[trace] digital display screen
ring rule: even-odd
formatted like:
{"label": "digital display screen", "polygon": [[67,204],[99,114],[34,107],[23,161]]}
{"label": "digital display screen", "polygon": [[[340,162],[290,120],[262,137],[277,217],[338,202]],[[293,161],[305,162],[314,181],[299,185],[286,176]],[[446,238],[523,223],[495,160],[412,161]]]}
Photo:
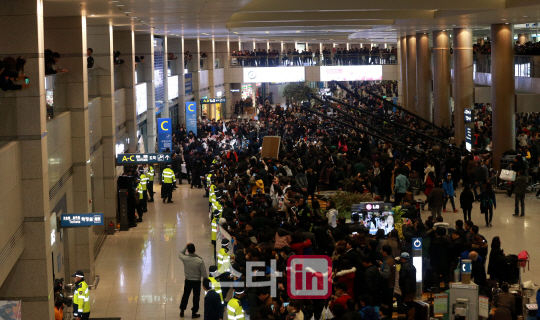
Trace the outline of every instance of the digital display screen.
{"label": "digital display screen", "polygon": [[330,81],[334,80],[339,81],[364,81],[381,80],[383,79],[382,72],[382,65],[363,65],[361,66],[324,66],[320,67],[320,81]]}
{"label": "digital display screen", "polygon": [[168,83],[167,81],[168,89],[168,100],[172,100],[176,98],[178,98],[179,94],[178,79],[178,75],[174,75],[176,76],[172,76],[168,77]]}
{"label": "digital display screen", "polygon": [[259,67],[257,68],[243,68],[243,83],[252,83],[275,82],[305,82],[305,67],[289,67],[285,68],[279,67]]}
{"label": "digital display screen", "polygon": [[143,113],[147,111],[147,85],[146,83],[142,83],[135,86],[136,98],[136,109],[137,115],[141,115]]}
{"label": "digital display screen", "polygon": [[364,226],[369,229],[369,234],[376,235],[377,230],[381,229],[385,231],[385,235],[391,232],[394,228],[394,219],[392,211],[361,211],[357,212],[352,212],[352,214],[358,214],[360,217],[360,219]]}

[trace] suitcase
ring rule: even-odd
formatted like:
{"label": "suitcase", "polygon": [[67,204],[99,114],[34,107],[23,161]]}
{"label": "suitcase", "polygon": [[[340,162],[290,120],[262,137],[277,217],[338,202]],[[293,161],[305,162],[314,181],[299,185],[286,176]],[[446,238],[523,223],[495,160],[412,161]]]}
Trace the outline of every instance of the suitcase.
{"label": "suitcase", "polygon": [[415,320],[429,320],[430,318],[430,308],[428,303],[421,301],[414,301],[415,315]]}
{"label": "suitcase", "polygon": [[518,265],[519,260],[517,256],[517,255],[510,254],[505,257],[504,264],[504,275],[502,280],[507,283],[510,284],[515,284],[519,282],[519,263]]}

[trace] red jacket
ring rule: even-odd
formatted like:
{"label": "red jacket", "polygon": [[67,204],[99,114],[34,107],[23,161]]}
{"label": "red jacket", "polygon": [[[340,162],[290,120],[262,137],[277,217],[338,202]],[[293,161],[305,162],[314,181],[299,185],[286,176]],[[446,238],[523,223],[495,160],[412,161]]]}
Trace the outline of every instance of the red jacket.
{"label": "red jacket", "polygon": [[302,255],[304,249],[310,247],[312,244],[310,239],[307,239],[306,241],[298,243],[295,243],[290,245],[291,249],[295,252],[296,255]]}
{"label": "red jacket", "polygon": [[352,268],[347,270],[343,270],[339,272],[336,273],[334,280],[334,282],[342,282],[348,285],[347,293],[350,297],[354,298],[354,285],[356,269],[355,267]]}
{"label": "red jacket", "polygon": [[347,306],[346,303],[348,299],[352,299],[350,298],[352,297],[347,294],[344,294],[338,298],[330,303],[330,308],[332,311],[333,313],[333,308],[335,304],[340,304],[343,306],[344,310],[347,310]]}

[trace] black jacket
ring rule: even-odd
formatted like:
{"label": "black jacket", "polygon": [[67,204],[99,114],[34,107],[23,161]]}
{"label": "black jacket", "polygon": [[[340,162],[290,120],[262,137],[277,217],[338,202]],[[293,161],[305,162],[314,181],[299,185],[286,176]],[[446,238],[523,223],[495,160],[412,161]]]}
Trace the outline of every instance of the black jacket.
{"label": "black jacket", "polygon": [[363,288],[362,292],[371,296],[372,298],[372,306],[380,306],[381,302],[381,290],[382,286],[381,284],[382,280],[381,275],[377,267],[372,265],[367,267],[364,273],[363,282]]}
{"label": "black jacket", "polygon": [[216,320],[223,319],[223,312],[221,300],[220,295],[213,290],[209,290],[206,295],[204,299],[204,320]]}

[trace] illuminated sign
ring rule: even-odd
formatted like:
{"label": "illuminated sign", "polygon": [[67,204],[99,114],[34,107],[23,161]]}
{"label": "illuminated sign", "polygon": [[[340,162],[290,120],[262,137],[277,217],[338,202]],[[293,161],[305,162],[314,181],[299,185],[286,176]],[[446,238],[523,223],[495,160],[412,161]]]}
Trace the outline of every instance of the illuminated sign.
{"label": "illuminated sign", "polygon": [[193,80],[192,73],[187,73],[184,75],[185,81],[185,95],[188,95],[193,93]]}
{"label": "illuminated sign", "polygon": [[127,153],[125,154],[121,154],[117,155],[117,164],[121,165],[130,164],[145,164],[160,163],[164,163],[171,162],[172,158],[170,154],[157,153],[153,153],[141,154],[143,153],[131,154]]}
{"label": "illuminated sign", "polygon": [[82,213],[80,214],[61,214],[61,227],[85,227],[89,226],[102,225],[104,224],[103,217],[103,213]]}
{"label": "illuminated sign", "polygon": [[136,100],[136,109],[137,115],[141,115],[141,114],[146,112],[147,110],[147,85],[146,83],[142,83],[135,86]]}
{"label": "illuminated sign", "polygon": [[330,81],[334,80],[339,81],[361,81],[378,80],[382,80],[382,65],[363,65],[361,66],[324,66],[320,67],[320,81]]}
{"label": "illuminated sign", "polygon": [[56,230],[54,229],[52,230],[51,231],[51,246],[53,246],[56,240]]}
{"label": "illuminated sign", "polygon": [[226,101],[226,99],[224,98],[216,98],[214,99],[201,99],[201,104],[206,104],[221,103],[225,103]]}
{"label": "illuminated sign", "polygon": [[159,151],[162,152],[169,148],[169,150],[172,150],[172,124],[171,118],[159,118],[157,119],[158,125],[158,143]]}
{"label": "illuminated sign", "polygon": [[289,67],[285,68],[279,67],[265,67],[263,68],[243,68],[243,83],[256,83],[287,82],[305,82],[305,67]]}
{"label": "illuminated sign", "polygon": [[470,109],[464,109],[464,121],[468,123],[468,122],[472,122],[472,110]]}
{"label": "illuminated sign", "polygon": [[188,133],[191,131],[196,135],[197,133],[197,106],[196,102],[191,101],[187,101],[186,103],[185,101],[186,122],[186,129]]}
{"label": "illuminated sign", "polygon": [[240,92],[240,89],[230,89],[231,94],[232,93],[236,93]]}
{"label": "illuminated sign", "polygon": [[472,132],[471,128],[467,127],[465,129],[465,135],[466,149],[470,152],[472,149]]}
{"label": "illuminated sign", "polygon": [[179,94],[178,79],[178,75],[174,75],[176,76],[172,76],[168,77],[167,85],[168,89],[168,100],[172,100],[176,98],[178,98]]}

